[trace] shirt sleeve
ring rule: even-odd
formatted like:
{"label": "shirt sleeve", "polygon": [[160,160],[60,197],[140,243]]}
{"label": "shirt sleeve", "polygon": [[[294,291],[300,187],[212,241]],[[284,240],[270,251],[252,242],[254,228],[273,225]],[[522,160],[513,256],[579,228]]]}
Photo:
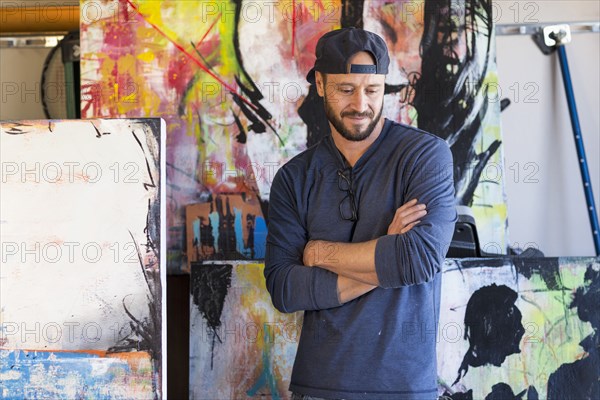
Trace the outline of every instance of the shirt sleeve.
{"label": "shirt sleeve", "polygon": [[426,205],[427,214],[420,223],[404,234],[381,236],[377,242],[375,252],[375,268],[381,288],[393,288],[419,284],[431,281],[440,270],[451,242],[457,217],[455,205],[452,154],[446,142],[438,138],[429,144],[409,167],[408,173],[404,175],[408,181],[405,197],[406,201],[416,198],[418,202]]}
{"label": "shirt sleeve", "polygon": [[302,257],[308,236],[305,226],[302,222],[298,210],[298,199],[294,196],[293,183],[293,178],[283,167],[277,172],[271,187],[269,206],[268,231],[264,272],[266,281],[266,285],[276,309],[282,312],[294,312],[302,310],[319,310],[341,306],[337,292],[337,274],[317,267],[307,267],[303,265]]}

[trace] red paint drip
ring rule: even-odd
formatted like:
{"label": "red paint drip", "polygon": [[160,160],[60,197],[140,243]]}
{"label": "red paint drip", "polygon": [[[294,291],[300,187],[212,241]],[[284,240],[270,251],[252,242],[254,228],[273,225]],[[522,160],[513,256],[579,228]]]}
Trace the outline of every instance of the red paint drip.
{"label": "red paint drip", "polygon": [[212,77],[233,93],[236,93],[242,101],[248,105],[257,112],[258,107],[242,96],[238,94],[236,90],[215,74],[198,60],[194,57],[186,50],[179,44],[172,39],[166,34],[157,26],[146,19],[142,14],[136,5],[133,4],[131,0],[126,0],[129,5],[144,19],[144,21],[154,28],[155,30],[168,40],[179,50],[183,53],[201,68],[201,69]]}
{"label": "red paint drip", "polygon": [[197,48],[200,46],[205,39],[208,34],[212,29],[221,16],[221,13],[219,13],[217,17],[213,22],[206,32],[197,44],[196,47]]}

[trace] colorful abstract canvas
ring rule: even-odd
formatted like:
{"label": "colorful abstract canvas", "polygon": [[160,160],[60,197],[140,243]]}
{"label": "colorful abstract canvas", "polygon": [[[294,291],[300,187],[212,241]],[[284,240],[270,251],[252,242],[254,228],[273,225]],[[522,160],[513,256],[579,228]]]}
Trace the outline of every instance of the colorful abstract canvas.
{"label": "colorful abstract canvas", "polygon": [[165,125],[160,119],[128,120],[70,120],[2,122],[0,126],[1,183],[0,202],[1,253],[0,276],[0,399],[92,398],[115,399],[161,399],[165,389],[165,277],[164,166],[163,149]]}
{"label": "colorful abstract canvas", "polygon": [[288,387],[300,332],[302,314],[283,314],[274,309],[265,286],[263,273],[264,265],[247,262],[192,263],[190,311],[190,399],[239,399],[246,398],[289,399]]}
{"label": "colorful abstract canvas", "polygon": [[471,207],[475,217],[483,250],[492,253],[506,253],[506,208],[504,196],[503,169],[492,10],[489,0],[432,1],[428,0],[368,1],[344,0],[235,1],[119,0],[101,2],[86,0],[81,2],[81,48],[82,116],[87,117],[163,117],[167,122],[167,178],[168,270],[174,274],[186,269],[185,206],[209,201],[220,193],[258,196],[264,218],[274,173],[284,162],[321,139],[329,130],[321,99],[304,78],[314,63],[316,42],[323,33],[340,27],[357,26],[379,33],[387,42],[393,59],[386,79],[385,117],[425,129],[447,140],[453,151],[457,203]]}
{"label": "colorful abstract canvas", "polygon": [[255,196],[234,194],[219,194],[210,202],[191,205],[186,206],[187,252],[187,258],[190,263],[202,260],[248,260],[263,259],[267,232],[266,223],[262,215],[259,201]]}
{"label": "colorful abstract canvas", "polygon": [[[438,369],[439,395],[446,399],[462,400],[497,399],[596,399],[600,389],[599,329],[600,325],[600,258],[549,258],[545,259],[493,258],[477,259],[447,260],[444,266],[440,318],[438,330]],[[288,386],[301,324],[301,313],[281,314],[274,309],[264,285],[263,265],[232,262],[217,264],[193,263],[191,288],[190,381],[190,397],[194,399],[215,398],[289,398]],[[437,333],[428,328],[415,325],[405,327],[405,334],[423,337]]]}
{"label": "colorful abstract canvas", "polygon": [[[438,366],[440,393],[459,399],[596,399],[600,394],[600,308],[600,259],[570,258],[516,259],[462,260],[447,261],[443,275],[442,302],[439,327]],[[415,329],[413,334],[428,334]]]}

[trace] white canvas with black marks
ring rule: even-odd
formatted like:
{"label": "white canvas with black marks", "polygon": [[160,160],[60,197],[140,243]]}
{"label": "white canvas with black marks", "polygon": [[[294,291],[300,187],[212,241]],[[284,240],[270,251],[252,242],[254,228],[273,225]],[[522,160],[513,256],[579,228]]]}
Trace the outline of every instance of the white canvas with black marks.
{"label": "white canvas with black marks", "polygon": [[163,390],[165,336],[164,297],[165,281],[164,252],[164,185],[163,166],[164,121],[157,119],[34,121],[2,122],[0,126],[2,173],[2,190],[0,194],[2,263],[0,270],[0,378],[0,398],[161,398]]}

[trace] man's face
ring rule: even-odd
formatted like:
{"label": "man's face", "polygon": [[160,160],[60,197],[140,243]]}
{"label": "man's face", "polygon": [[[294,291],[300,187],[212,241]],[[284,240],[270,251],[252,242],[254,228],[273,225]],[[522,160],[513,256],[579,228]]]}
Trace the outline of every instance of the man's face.
{"label": "man's face", "polygon": [[[325,77],[317,72],[316,82],[318,92],[324,99],[326,115],[333,127],[341,136],[350,141],[362,141],[369,137],[379,123],[382,114],[385,76],[380,74],[329,74]],[[373,64],[372,56],[365,52],[360,52],[351,58],[350,63],[355,64]]]}

